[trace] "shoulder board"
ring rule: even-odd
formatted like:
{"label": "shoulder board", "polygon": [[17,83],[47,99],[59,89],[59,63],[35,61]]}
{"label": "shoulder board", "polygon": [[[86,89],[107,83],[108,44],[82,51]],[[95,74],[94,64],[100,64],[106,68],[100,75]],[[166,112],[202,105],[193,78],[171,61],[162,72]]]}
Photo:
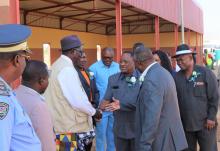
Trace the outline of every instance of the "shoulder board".
{"label": "shoulder board", "polygon": [[8,87],[4,81],[0,79],[0,96],[9,96],[10,94],[10,89],[9,91]]}

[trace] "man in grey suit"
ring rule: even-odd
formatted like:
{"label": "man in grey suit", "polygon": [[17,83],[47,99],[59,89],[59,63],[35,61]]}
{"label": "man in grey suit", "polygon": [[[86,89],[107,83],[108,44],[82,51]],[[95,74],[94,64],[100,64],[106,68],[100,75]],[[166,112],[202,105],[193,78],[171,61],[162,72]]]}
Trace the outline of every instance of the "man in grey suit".
{"label": "man in grey suit", "polygon": [[183,128],[180,117],[177,97],[175,85],[174,81],[172,77],[168,71],[160,66],[159,64],[154,61],[152,53],[150,49],[146,48],[140,48],[135,50],[134,51],[134,56],[135,64],[142,74],[139,79],[142,83],[139,94],[136,107],[136,145],[136,151],[179,151],[187,148],[187,144]]}
{"label": "man in grey suit", "polygon": [[[124,51],[121,58],[120,63],[120,68],[121,72],[113,75],[109,77],[108,85],[107,90],[105,94],[104,99],[100,105],[100,107],[106,110],[110,111],[114,111],[113,116],[114,114],[114,123],[113,127],[115,139],[116,150],[119,151],[135,151],[135,118],[136,102],[139,91],[139,89],[140,85],[138,80],[139,76],[139,72],[136,71],[135,68],[133,57],[133,53],[128,51]],[[118,105],[117,103],[118,100]],[[104,102],[104,107],[103,105]]]}

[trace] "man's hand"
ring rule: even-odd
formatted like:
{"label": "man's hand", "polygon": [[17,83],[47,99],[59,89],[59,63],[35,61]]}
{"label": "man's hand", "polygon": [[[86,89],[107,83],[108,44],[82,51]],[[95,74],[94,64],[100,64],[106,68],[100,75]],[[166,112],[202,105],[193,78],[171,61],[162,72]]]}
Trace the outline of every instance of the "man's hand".
{"label": "man's hand", "polygon": [[93,116],[96,121],[100,121],[102,117],[102,111],[99,109],[97,109],[95,115]]}
{"label": "man's hand", "polygon": [[205,127],[209,130],[213,129],[216,125],[216,122],[208,119],[207,120],[205,124]]}
{"label": "man's hand", "polygon": [[112,100],[114,101],[111,103],[106,105],[105,110],[107,111],[111,111],[112,112],[120,109],[120,104],[119,100],[118,100],[113,97]]}
{"label": "man's hand", "polygon": [[105,110],[106,106],[107,105],[111,102],[108,100],[104,100],[100,103],[99,108],[100,109],[103,111]]}

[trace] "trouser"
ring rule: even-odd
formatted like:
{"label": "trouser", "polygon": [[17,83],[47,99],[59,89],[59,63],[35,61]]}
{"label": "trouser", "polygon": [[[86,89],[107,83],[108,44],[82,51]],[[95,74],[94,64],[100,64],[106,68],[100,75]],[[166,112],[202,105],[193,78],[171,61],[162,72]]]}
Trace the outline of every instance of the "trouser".
{"label": "trouser", "polygon": [[115,138],[116,151],[135,151],[135,138],[129,139],[127,139],[116,137]]}
{"label": "trouser", "polygon": [[89,144],[85,146],[85,151],[91,151],[92,146],[92,142],[90,143]]}
{"label": "trouser", "polygon": [[104,115],[106,114],[104,113],[102,118],[101,121],[96,123],[96,151],[105,151],[105,147],[106,147],[106,151],[115,151],[114,139],[113,128],[113,123],[114,121],[113,114]]}
{"label": "trouser", "polygon": [[217,127],[213,128],[214,129],[209,130],[205,128],[203,130],[192,132],[185,132],[186,137],[188,144],[189,148],[184,151],[197,151],[197,142],[198,142],[200,149],[200,151],[217,151],[217,142],[216,135]]}
{"label": "trouser", "polygon": [[56,151],[89,151],[90,149],[90,144],[91,144],[93,139],[95,136],[94,130],[89,132],[80,133],[76,133],[58,134],[56,136]]}
{"label": "trouser", "polygon": [[77,145],[76,136],[77,138],[76,134],[72,133],[69,133],[65,134],[57,134],[56,137],[56,151],[77,151]]}

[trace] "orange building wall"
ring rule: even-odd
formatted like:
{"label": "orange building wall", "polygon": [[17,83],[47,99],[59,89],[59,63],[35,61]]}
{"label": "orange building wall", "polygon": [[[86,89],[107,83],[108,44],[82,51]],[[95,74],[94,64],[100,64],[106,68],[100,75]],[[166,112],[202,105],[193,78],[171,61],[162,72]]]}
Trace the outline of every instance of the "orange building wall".
{"label": "orange building wall", "polygon": [[[78,35],[84,45],[85,50],[88,57],[88,63],[89,65],[94,62],[96,61],[96,45],[101,45],[101,48],[107,47],[107,46],[115,48],[115,36],[110,36],[90,33],[70,31],[64,30],[60,30],[48,28],[36,27],[31,27],[32,31],[32,35],[28,41],[29,45],[29,46],[33,51],[32,59],[36,59],[41,60],[43,59],[43,51],[42,51],[44,42],[45,43],[49,43],[51,48],[51,61],[52,63],[59,57],[61,53],[60,48],[60,39],[68,35],[74,34]],[[154,51],[155,45],[154,36],[154,32],[150,34],[139,34],[127,35],[123,35],[123,49],[130,49],[132,48],[134,43],[137,42],[143,42],[146,46],[152,48]],[[171,55],[175,52],[174,48],[175,46],[174,37],[174,33],[160,33],[160,45],[161,49],[166,51],[170,53]],[[196,33],[192,32],[190,32],[190,44],[193,49],[196,45]],[[200,47],[201,45],[201,36],[198,36],[198,43]],[[179,43],[180,45],[181,41],[181,33],[179,33],[179,38],[178,36]],[[188,42],[187,38],[187,33],[185,33],[185,40],[186,44]]]}

